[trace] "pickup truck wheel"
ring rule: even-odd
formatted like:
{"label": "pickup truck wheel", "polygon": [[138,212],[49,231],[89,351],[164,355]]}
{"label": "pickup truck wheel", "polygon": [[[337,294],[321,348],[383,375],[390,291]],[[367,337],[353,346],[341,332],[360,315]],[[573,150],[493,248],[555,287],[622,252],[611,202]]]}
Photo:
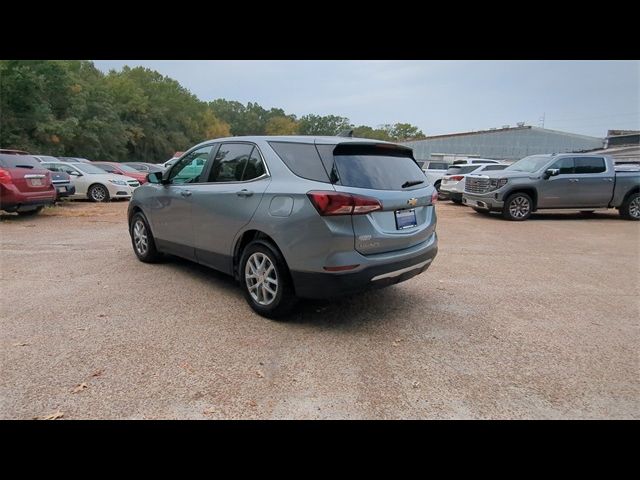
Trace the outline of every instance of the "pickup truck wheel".
{"label": "pickup truck wheel", "polygon": [[532,200],[530,196],[525,193],[518,192],[520,193],[515,193],[509,196],[504,203],[502,215],[505,219],[513,221],[524,221],[530,217],[532,208]]}
{"label": "pickup truck wheel", "polygon": [[284,259],[278,250],[271,242],[264,240],[255,240],[248,244],[242,255],[240,263],[240,280],[245,298],[253,310],[260,315],[269,318],[280,318],[291,312],[297,301],[287,265]]}
{"label": "pickup truck wheel", "polygon": [[631,220],[640,220],[640,193],[634,193],[622,204],[619,210],[620,215],[624,218]]}

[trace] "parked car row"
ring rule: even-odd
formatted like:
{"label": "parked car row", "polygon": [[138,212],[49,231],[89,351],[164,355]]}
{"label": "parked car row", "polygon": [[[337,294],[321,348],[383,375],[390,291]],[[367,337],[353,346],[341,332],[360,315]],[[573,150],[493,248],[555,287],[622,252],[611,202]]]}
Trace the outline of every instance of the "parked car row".
{"label": "parked car row", "polygon": [[0,149],[0,210],[22,214],[36,214],[45,206],[66,197],[74,199],[83,198],[98,202],[104,202],[113,199],[130,199],[134,190],[147,181],[148,173],[164,171],[161,166],[142,162],[121,163],[113,162],[91,161],[85,158],[73,157],[56,157],[48,155],[32,155],[22,150]]}

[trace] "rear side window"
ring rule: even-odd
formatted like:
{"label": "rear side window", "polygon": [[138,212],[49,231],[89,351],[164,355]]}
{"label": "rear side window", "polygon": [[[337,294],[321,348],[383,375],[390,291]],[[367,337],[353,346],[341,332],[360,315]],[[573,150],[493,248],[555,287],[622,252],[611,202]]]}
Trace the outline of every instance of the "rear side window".
{"label": "rear side window", "polygon": [[500,170],[503,170],[509,165],[489,165],[482,169],[484,171]]}
{"label": "rear side window", "polygon": [[329,182],[329,178],[314,144],[310,144],[283,142],[269,142],[269,144],[292,172],[296,175],[303,178],[323,182]]}
{"label": "rear side window", "polygon": [[604,158],[584,157],[574,157],[575,167],[575,174],[588,174],[601,173],[605,171],[606,169]]}
{"label": "rear side window", "polygon": [[335,148],[333,153],[338,177],[341,185],[353,187],[381,190],[402,190],[405,183],[417,182],[415,187],[419,188],[425,181],[424,173],[414,160],[410,150],[393,146],[379,145],[340,144]]}
{"label": "rear side window", "polygon": [[476,170],[481,166],[479,165],[472,165],[468,166],[455,166],[449,167],[447,171],[446,170],[446,175],[452,175],[465,174],[470,173]]}
{"label": "rear side window", "polygon": [[42,168],[40,163],[33,157],[29,155],[22,155],[0,154],[0,167],[9,168],[19,168],[20,166],[24,166],[27,168]]}

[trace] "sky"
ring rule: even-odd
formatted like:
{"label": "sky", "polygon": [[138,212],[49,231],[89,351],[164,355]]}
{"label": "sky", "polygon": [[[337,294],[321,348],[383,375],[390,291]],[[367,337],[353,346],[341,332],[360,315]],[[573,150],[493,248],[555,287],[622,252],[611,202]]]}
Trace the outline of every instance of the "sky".
{"label": "sky", "polygon": [[523,122],[551,129],[599,137],[605,137],[608,129],[640,129],[640,61],[441,61],[287,60],[283,61],[253,60],[222,61],[202,60],[98,60],[93,62],[101,71],[120,70],[124,65],[148,67],[176,80],[203,101],[221,98],[243,102],[256,102],[265,108],[280,108],[299,117],[306,114],[337,115],[349,118],[352,124],[373,126],[405,122],[418,126],[427,136],[486,129]]}

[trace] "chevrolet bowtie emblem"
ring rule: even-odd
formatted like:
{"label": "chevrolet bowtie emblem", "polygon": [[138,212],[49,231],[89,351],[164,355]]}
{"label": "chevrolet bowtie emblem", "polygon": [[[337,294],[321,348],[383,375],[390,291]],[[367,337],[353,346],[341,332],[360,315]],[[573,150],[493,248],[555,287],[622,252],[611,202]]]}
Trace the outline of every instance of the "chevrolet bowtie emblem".
{"label": "chevrolet bowtie emblem", "polygon": [[407,201],[408,206],[409,205],[412,206],[416,206],[418,201],[416,198],[412,198]]}

